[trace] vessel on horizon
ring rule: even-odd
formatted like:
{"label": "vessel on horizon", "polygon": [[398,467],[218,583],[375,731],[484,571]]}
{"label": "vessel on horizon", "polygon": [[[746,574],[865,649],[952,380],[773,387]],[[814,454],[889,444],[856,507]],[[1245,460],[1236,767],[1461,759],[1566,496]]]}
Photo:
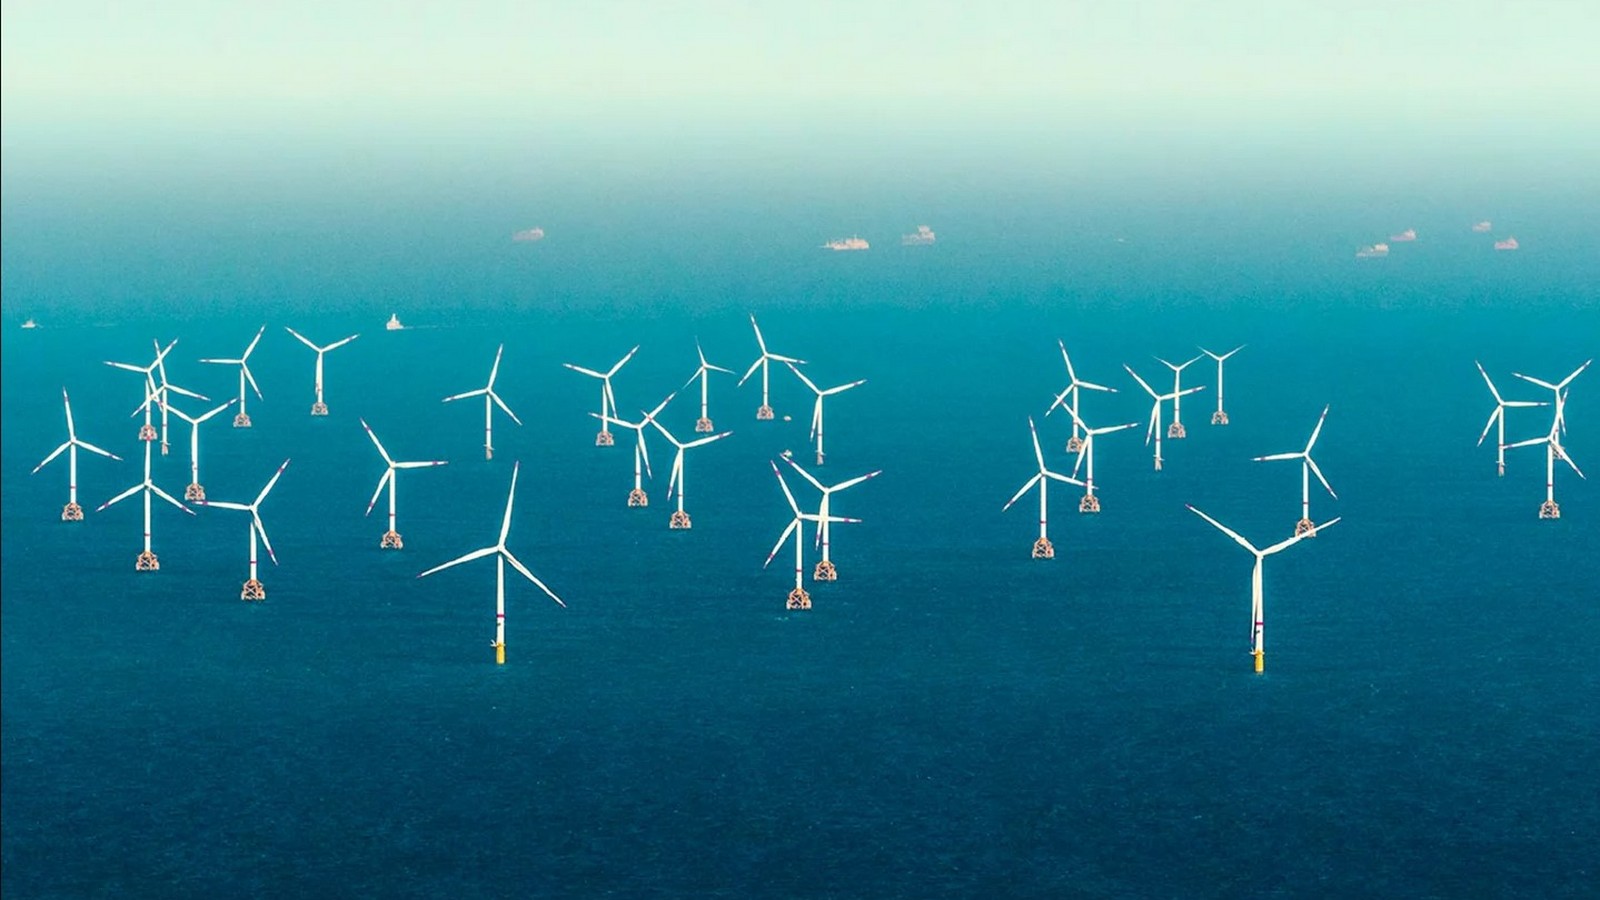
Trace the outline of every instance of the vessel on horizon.
{"label": "vessel on horizon", "polygon": [[1492,224],[1490,220],[1482,220],[1472,225],[1471,230],[1476,233],[1486,233],[1490,231],[1492,227]]}
{"label": "vessel on horizon", "polygon": [[386,329],[391,331],[402,330],[404,327],[398,319],[397,314],[392,313],[385,325]]}
{"label": "vessel on horizon", "polygon": [[1414,228],[1409,228],[1397,234],[1391,235],[1390,242],[1408,242],[1415,241],[1417,237],[1416,232]]}
{"label": "vessel on horizon", "polygon": [[1356,253],[1356,258],[1360,259],[1371,258],[1383,258],[1387,256],[1389,251],[1389,245],[1386,243],[1376,243],[1376,244],[1364,246],[1358,249]]}
{"label": "vessel on horizon", "polygon": [[1499,251],[1514,251],[1519,249],[1519,243],[1515,237],[1509,237],[1503,240],[1496,241],[1494,245],[1494,250]]}
{"label": "vessel on horizon", "polygon": [[929,226],[919,224],[916,233],[902,235],[902,244],[908,246],[928,245],[935,242],[936,236]]}
{"label": "vessel on horizon", "polygon": [[512,234],[512,241],[525,242],[532,242],[542,240],[545,236],[545,231],[540,227],[535,227],[515,232]]}
{"label": "vessel on horizon", "polygon": [[21,327],[25,329],[34,329],[38,327],[37,322],[32,318],[28,318],[22,323]]}
{"label": "vessel on horizon", "polygon": [[869,243],[858,236],[853,236],[849,238],[832,240],[822,245],[823,248],[838,251],[863,250],[869,249]]}

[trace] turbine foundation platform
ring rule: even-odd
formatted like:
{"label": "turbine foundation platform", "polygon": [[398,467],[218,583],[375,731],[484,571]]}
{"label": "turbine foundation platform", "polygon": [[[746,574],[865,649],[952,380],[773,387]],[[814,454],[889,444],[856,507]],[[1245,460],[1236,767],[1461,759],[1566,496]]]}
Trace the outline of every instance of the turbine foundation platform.
{"label": "turbine foundation platform", "polygon": [[714,431],[713,421],[707,417],[700,417],[696,422],[694,429],[696,433],[710,433]]}
{"label": "turbine foundation platform", "polygon": [[1081,452],[1083,445],[1083,441],[1078,435],[1073,435],[1066,444],[1065,448],[1066,452],[1074,453]]}
{"label": "turbine foundation platform", "polygon": [[485,460],[493,460],[493,450],[492,446],[485,446]]}
{"label": "turbine foundation platform", "polygon": [[820,466],[825,465],[825,454],[819,451],[815,457],[815,465]]}
{"label": "turbine foundation platform", "polygon": [[234,417],[233,422],[233,427],[238,428],[252,428],[252,420],[248,414],[241,412]]}
{"label": "turbine foundation platform", "polygon": [[328,416],[328,409],[325,403],[319,400],[314,403],[311,408],[310,415],[315,416]]}
{"label": "turbine foundation platform", "polygon": [[1309,538],[1316,536],[1316,528],[1314,522],[1308,518],[1303,518],[1297,521],[1294,531],[1294,536],[1303,536]]}
{"label": "turbine foundation platform", "polygon": [[1541,504],[1539,511],[1539,519],[1559,519],[1561,515],[1559,505],[1553,500],[1548,500]]}
{"label": "turbine foundation platform", "polygon": [[398,550],[403,548],[403,541],[401,536],[397,531],[389,530],[384,533],[380,540],[380,549],[394,549]]}
{"label": "turbine foundation platform", "polygon": [[600,447],[609,447],[614,446],[614,435],[608,431],[602,431],[597,434],[595,440],[595,446]]}
{"label": "turbine foundation platform", "polygon": [[243,586],[241,593],[241,600],[248,601],[261,601],[265,599],[265,594],[264,585],[258,580],[253,578],[246,581]]}
{"label": "turbine foundation platform", "polygon": [[190,483],[185,490],[184,499],[191,501],[202,501],[206,499],[205,491],[203,485],[196,483]]}
{"label": "turbine foundation platform", "polygon": [[135,569],[140,572],[151,571],[158,571],[160,567],[159,561],[156,555],[150,550],[140,552],[136,560]]}
{"label": "turbine foundation platform", "polygon": [[1213,413],[1210,420],[1212,425],[1216,425],[1225,426],[1229,424],[1229,419],[1228,414],[1224,411],[1219,409]]}
{"label": "turbine foundation platform", "polygon": [[1163,467],[1163,461],[1159,456],[1154,458],[1154,471],[1162,471]]}
{"label": "turbine foundation platform", "polygon": [[1253,651],[1254,663],[1254,672],[1259,673],[1264,672],[1264,651]]}
{"label": "turbine foundation platform", "polygon": [[630,491],[627,501],[627,507],[634,508],[648,507],[649,503],[647,494],[640,489],[636,488]]}
{"label": "turbine foundation platform", "polygon": [[813,575],[813,581],[823,581],[832,582],[837,580],[837,571],[835,565],[829,560],[821,560],[816,564]]}
{"label": "turbine foundation platform", "polygon": [[140,426],[139,435],[139,440],[147,442],[153,442],[157,440],[158,436],[152,425],[147,424]]}
{"label": "turbine foundation platform", "polygon": [[505,643],[496,641],[491,643],[495,647],[496,665],[505,665]]}
{"label": "turbine foundation platform", "polygon": [[764,404],[757,409],[756,416],[756,420],[769,421],[774,419],[774,411],[770,406]]}
{"label": "turbine foundation platform", "polygon": [[809,594],[802,588],[797,586],[788,594],[786,602],[786,609],[791,610],[808,610],[812,608],[812,603]]}
{"label": "turbine foundation platform", "polygon": [[61,515],[61,521],[82,521],[84,517],[82,509],[80,505],[74,502],[70,502],[63,507]]}
{"label": "turbine foundation platform", "polygon": [[1186,439],[1186,430],[1181,422],[1174,422],[1169,425],[1166,435],[1168,439]]}
{"label": "turbine foundation platform", "polygon": [[163,440],[160,445],[160,454],[164,456],[169,454],[169,445],[167,441]]}
{"label": "turbine foundation platform", "polygon": [[1086,514],[1099,513],[1101,509],[1099,499],[1093,495],[1086,495],[1080,499],[1079,508],[1079,512]]}
{"label": "turbine foundation platform", "polygon": [[686,512],[682,510],[676,510],[672,514],[669,520],[669,529],[676,530],[685,530],[693,528],[690,518]]}
{"label": "turbine foundation platform", "polygon": [[1504,477],[1505,473],[1505,466],[1503,462],[1497,462],[1497,473],[1499,477]]}
{"label": "turbine foundation platform", "polygon": [[1033,545],[1031,553],[1033,559],[1053,559],[1055,555],[1053,545],[1048,538],[1040,537]]}

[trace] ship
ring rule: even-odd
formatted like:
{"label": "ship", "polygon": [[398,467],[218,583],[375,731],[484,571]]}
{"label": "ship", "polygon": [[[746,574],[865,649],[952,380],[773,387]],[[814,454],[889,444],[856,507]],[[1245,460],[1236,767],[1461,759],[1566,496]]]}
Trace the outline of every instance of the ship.
{"label": "ship", "polygon": [[1519,243],[1515,237],[1508,237],[1508,239],[1496,241],[1494,245],[1494,250],[1499,251],[1514,251],[1519,249]]}
{"label": "ship", "polygon": [[34,329],[38,327],[37,323],[33,318],[29,318],[22,323],[21,327],[25,329]]}
{"label": "ship", "polygon": [[1471,226],[1472,233],[1486,233],[1490,231],[1492,227],[1492,222],[1488,220],[1484,220],[1476,223]]}
{"label": "ship", "polygon": [[823,248],[838,251],[863,250],[869,249],[869,242],[856,236],[848,238],[832,240],[822,245]]}
{"label": "ship", "polygon": [[540,227],[535,227],[515,232],[512,236],[512,241],[525,242],[532,242],[542,240],[545,236],[545,231]]}
{"label": "ship", "polygon": [[1362,247],[1356,252],[1356,258],[1360,259],[1373,258],[1383,258],[1387,256],[1389,251],[1389,245],[1386,243],[1377,243],[1375,244]]}
{"label": "ship", "polygon": [[916,233],[902,235],[902,244],[908,246],[914,246],[931,244],[935,242],[936,236],[929,226],[919,224]]}
{"label": "ship", "polygon": [[392,313],[385,326],[387,330],[393,331],[398,330],[402,330],[404,327],[398,319],[397,315]]}
{"label": "ship", "polygon": [[1414,228],[1409,228],[1399,233],[1391,236],[1389,240],[1393,242],[1408,242],[1415,241],[1417,237],[1416,232]]}

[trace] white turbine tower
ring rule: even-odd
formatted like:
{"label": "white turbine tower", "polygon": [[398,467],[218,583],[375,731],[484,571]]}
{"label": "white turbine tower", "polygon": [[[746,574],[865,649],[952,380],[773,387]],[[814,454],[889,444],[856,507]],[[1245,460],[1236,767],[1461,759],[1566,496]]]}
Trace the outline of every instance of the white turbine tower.
{"label": "white turbine tower", "polygon": [[396,531],[396,469],[406,469],[425,468],[446,465],[447,461],[440,460],[396,462],[391,458],[370,427],[362,418],[361,424],[387,466],[385,472],[381,477],[364,515],[369,515],[383,490],[388,486],[388,528],[380,540],[380,549],[402,549],[403,545],[402,536]]}
{"label": "white turbine tower", "polygon": [[316,352],[317,356],[315,367],[315,400],[311,408],[311,416],[326,416],[329,412],[324,402],[324,357],[326,353],[345,345],[358,338],[360,334],[354,334],[326,346],[318,346],[293,329],[286,326],[286,330],[309,348]]}
{"label": "white turbine tower", "polygon": [[492,555],[496,556],[497,573],[496,596],[496,634],[492,645],[495,649],[497,665],[505,663],[505,564],[509,562],[515,570],[538,587],[559,605],[565,608],[566,604],[539,579],[532,574],[506,547],[510,526],[520,462],[514,464],[508,497],[502,524],[496,544],[464,555],[420,573],[417,577],[421,578],[460,564]]}
{"label": "white turbine tower", "polygon": [[818,522],[820,526],[832,523],[860,523],[859,519],[802,513],[775,463],[769,461],[794,515],[763,564],[763,569],[767,568],[785,541],[793,534],[795,546],[794,586],[787,596],[786,610],[806,610],[812,608],[811,598],[803,586],[803,560],[802,523],[808,521]]}
{"label": "white turbine tower", "polygon": [[1181,364],[1175,364],[1159,357],[1155,358],[1174,372],[1174,388],[1171,395],[1173,404],[1173,417],[1167,431],[1167,438],[1172,439],[1186,439],[1186,430],[1181,421],[1181,397],[1185,393],[1181,387],[1181,372],[1186,368],[1203,357],[1197,356]]}
{"label": "white turbine tower", "polygon": [[156,347],[157,351],[155,360],[145,367],[121,362],[105,361],[105,365],[139,373],[144,377],[144,402],[139,409],[144,411],[144,421],[138,432],[138,440],[154,443],[159,437],[152,423],[152,409],[148,400],[156,393],[155,377],[154,373],[164,358],[177,342],[176,338],[164,349],[160,348],[158,341]]}
{"label": "white turbine tower", "polygon": [[1309,534],[1313,534],[1340,521],[1340,516],[1328,521],[1306,533],[1299,533],[1288,539],[1263,549],[1259,549],[1235,532],[1191,505],[1186,507],[1226,534],[1247,550],[1253,554],[1255,560],[1252,575],[1252,609],[1251,652],[1254,659],[1254,672],[1261,673],[1264,669],[1264,620],[1263,597],[1263,566],[1265,557],[1275,554],[1300,541]]}
{"label": "white turbine tower", "polygon": [[1077,416],[1080,411],[1079,399],[1081,388],[1106,392],[1118,392],[1113,388],[1080,380],[1077,375],[1062,341],[1058,339],[1058,345],[1069,376],[1069,385],[1056,396],[1050,407],[1046,412],[1046,417],[1058,406],[1073,414],[1073,426],[1072,435],[1066,446],[1067,453],[1081,451],[1083,440],[1080,435],[1080,421]]}
{"label": "white turbine tower", "polygon": [[774,413],[769,401],[769,363],[775,361],[795,365],[805,365],[805,360],[772,353],[768,350],[761,332],[752,313],[750,319],[761,353],[737,384],[741,387],[755,372],[759,368],[762,374],[762,401],[756,413],[757,420],[774,420]]}
{"label": "white turbine tower", "polygon": [[152,549],[151,506],[151,495],[155,494],[184,512],[194,516],[193,511],[160,488],[154,485],[151,479],[151,442],[146,441],[145,446],[143,480],[100,506],[96,511],[101,511],[138,492],[143,492],[143,549],[136,559],[135,571],[156,571],[160,568],[158,558]]}
{"label": "white turbine tower", "polygon": [[[1154,470],[1161,471],[1163,467],[1161,413],[1163,401],[1171,400],[1176,404],[1177,394],[1157,394],[1140,376],[1124,363],[1125,369],[1151,397],[1153,402],[1146,438],[1147,445],[1154,441]],[[1197,386],[1182,391],[1181,394],[1190,394],[1202,390],[1204,386]]]}
{"label": "white turbine tower", "polygon": [[[636,423],[616,418],[609,418],[610,424],[631,429],[637,433],[633,456],[634,472],[633,487],[628,496],[627,503],[629,507],[648,507],[648,495],[642,490],[642,476],[648,474],[653,480],[653,474],[650,470],[645,430],[676,395],[675,390],[653,410],[642,414],[640,421]],[[591,416],[599,415],[591,412]]]}
{"label": "white turbine tower", "polygon": [[1496,406],[1487,421],[1478,441],[1478,446],[1482,445],[1492,427],[1498,426],[1497,439],[1497,474],[1503,477],[1505,473],[1505,458],[1504,451],[1506,447],[1505,428],[1505,409],[1510,407],[1521,408],[1551,405],[1546,402],[1520,401],[1505,401],[1480,363],[1474,361],[1496,402]]}
{"label": "white turbine tower", "polygon": [[235,359],[210,358],[200,359],[200,363],[237,365],[239,369],[239,408],[233,420],[233,428],[252,428],[252,422],[247,412],[246,403],[246,384],[255,391],[259,400],[262,395],[248,367],[248,358],[256,347],[265,329],[263,324],[240,357]]}
{"label": "white turbine tower", "polygon": [[1300,460],[1302,464],[1302,515],[1296,524],[1294,532],[1296,536],[1309,537],[1316,537],[1316,527],[1309,515],[1309,487],[1310,475],[1314,474],[1331,496],[1337,499],[1337,495],[1333,490],[1310,454],[1323,426],[1329,407],[1325,407],[1303,451],[1273,454],[1254,458],[1254,461]]}
{"label": "white turbine tower", "polygon": [[710,433],[714,431],[713,420],[709,417],[708,406],[708,373],[713,371],[731,374],[737,374],[732,370],[710,364],[706,359],[697,340],[696,347],[699,360],[699,366],[694,374],[682,387],[688,387],[697,377],[700,381],[700,416],[695,425],[695,432],[700,433]]}
{"label": "white turbine tower", "polygon": [[1085,435],[1082,441],[1077,460],[1074,465],[1073,477],[1077,476],[1079,467],[1087,458],[1087,465],[1085,485],[1085,495],[1080,499],[1079,508],[1080,513],[1098,513],[1101,508],[1099,500],[1094,493],[1094,457],[1095,437],[1105,434],[1136,427],[1138,423],[1134,422],[1099,428],[1090,428],[1077,413],[1069,409],[1075,423],[1083,429]]}
{"label": "white turbine tower", "polygon": [[1032,546],[1032,559],[1054,559],[1055,552],[1047,531],[1047,502],[1048,480],[1052,479],[1081,487],[1084,483],[1076,479],[1050,471],[1045,464],[1033,420],[1029,417],[1030,432],[1038,466],[1038,470],[1003,507],[1002,511],[1007,510],[1030,489],[1037,485],[1039,490],[1039,536]]}
{"label": "white turbine tower", "polygon": [[1216,385],[1217,397],[1217,408],[1211,417],[1211,424],[1225,426],[1229,424],[1229,417],[1223,407],[1223,365],[1224,361],[1243,349],[1245,345],[1241,345],[1223,354],[1217,354],[1200,347],[1203,354],[1217,361],[1217,381]]}
{"label": "white turbine tower", "polygon": [[53,451],[31,471],[35,473],[50,463],[64,451],[68,452],[69,472],[69,502],[62,508],[61,521],[83,521],[83,511],[77,500],[77,450],[81,448],[96,454],[120,461],[121,457],[77,438],[69,399],[65,387],[62,391],[68,434],[68,440]]}
{"label": "white turbine tower", "polygon": [[200,501],[205,506],[247,511],[252,515],[249,530],[249,579],[244,583],[241,593],[241,601],[260,601],[265,599],[264,585],[258,578],[257,536],[265,547],[274,565],[278,563],[259,515],[259,507],[274,486],[290,461],[286,458],[253,502],[249,504],[219,501]]}
{"label": "white turbine tower", "polygon": [[614,445],[614,438],[609,430],[608,417],[615,417],[617,410],[611,380],[639,349],[637,344],[607,371],[603,372],[583,367],[570,363],[561,363],[565,367],[601,381],[601,405],[599,416],[602,423],[600,432],[596,435],[595,446],[609,447]]}
{"label": "white turbine tower", "polygon": [[841,393],[865,383],[865,379],[859,380],[827,389],[820,389],[792,363],[786,363],[793,372],[816,396],[810,428],[810,437],[816,441],[816,465],[823,465],[825,461],[823,426],[823,406],[825,397]]}
{"label": "white turbine tower", "polygon": [[197,417],[192,417],[173,406],[171,411],[181,419],[191,425],[191,481],[185,489],[185,500],[194,501],[205,501],[205,491],[199,477],[199,450],[198,431],[199,425],[229,408],[235,402],[231,397],[227,402]]}
{"label": "white turbine tower", "polygon": [[689,529],[693,526],[690,519],[684,508],[684,457],[687,449],[703,446],[729,436],[732,432],[724,432],[685,443],[680,442],[655,418],[649,416],[648,421],[675,446],[676,452],[669,479],[668,496],[671,496],[675,486],[677,507],[669,519],[669,528],[674,530]]}
{"label": "white turbine tower", "polygon": [[790,458],[784,457],[785,461],[808,482],[822,493],[818,514],[817,540],[821,543],[821,558],[813,571],[813,581],[837,581],[837,568],[831,560],[830,500],[832,495],[871,479],[881,474],[882,469],[829,486],[824,485]]}
{"label": "white turbine tower", "polygon": [[494,390],[494,386],[504,347],[502,343],[497,350],[486,387],[446,397],[442,402],[448,402],[482,395],[485,399],[485,442],[484,447],[486,460],[493,459],[492,428],[492,418],[493,406],[498,405],[504,413],[510,417],[514,423],[521,426],[521,422]]}
{"label": "white turbine tower", "polygon": [[1553,489],[1554,461],[1558,456],[1567,463],[1580,478],[1586,478],[1560,444],[1558,428],[1554,424],[1548,436],[1503,445],[1503,449],[1542,444],[1546,444],[1547,465],[1546,486],[1547,490],[1546,499],[1541,505],[1539,511],[1539,519],[1558,519],[1561,515],[1559,506],[1554,499]]}
{"label": "white turbine tower", "polygon": [[1566,426],[1564,418],[1564,407],[1568,385],[1592,363],[1591,359],[1586,361],[1559,382],[1553,383],[1525,375],[1521,373],[1513,372],[1514,376],[1544,388],[1552,390],[1555,396],[1555,418],[1553,428],[1561,434],[1566,434]]}

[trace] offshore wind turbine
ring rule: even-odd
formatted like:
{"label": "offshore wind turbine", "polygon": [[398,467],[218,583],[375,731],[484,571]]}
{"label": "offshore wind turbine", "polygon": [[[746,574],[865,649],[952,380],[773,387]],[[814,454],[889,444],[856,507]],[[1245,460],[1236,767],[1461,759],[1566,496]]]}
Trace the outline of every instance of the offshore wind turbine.
{"label": "offshore wind turbine", "polygon": [[[633,487],[628,496],[627,503],[628,507],[648,507],[648,496],[642,487],[642,476],[647,473],[652,478],[644,429],[651,424],[676,395],[675,391],[670,394],[653,410],[642,414],[640,421],[636,423],[616,418],[609,418],[609,423],[636,431],[636,439],[633,457],[634,471]],[[591,411],[590,416],[598,416]]]}
{"label": "offshore wind turbine", "polygon": [[1337,499],[1337,495],[1333,490],[1310,454],[1323,426],[1329,407],[1326,405],[1303,451],[1273,454],[1254,458],[1254,461],[1300,460],[1302,464],[1302,515],[1296,524],[1294,532],[1296,536],[1316,537],[1316,527],[1309,515],[1309,485],[1310,475],[1314,474],[1331,496]]}
{"label": "offshore wind turbine", "polygon": [[820,389],[792,363],[786,363],[794,373],[816,396],[810,428],[810,436],[816,441],[816,465],[823,465],[825,461],[823,430],[823,403],[825,397],[841,393],[865,383],[864,379],[826,389]]}
{"label": "offshore wind turbine", "polygon": [[1229,424],[1229,417],[1223,407],[1223,365],[1224,361],[1243,349],[1245,345],[1241,345],[1223,354],[1217,354],[1200,347],[1203,354],[1217,361],[1217,408],[1211,417],[1211,424],[1225,426]]}
{"label": "offshore wind turbine", "polygon": [[1167,431],[1167,438],[1172,439],[1186,439],[1186,430],[1181,421],[1181,397],[1185,393],[1181,387],[1181,372],[1203,357],[1197,356],[1179,365],[1159,357],[1155,358],[1174,372],[1174,386],[1172,394],[1173,408],[1173,417]]}
{"label": "offshore wind turbine", "polygon": [[69,474],[69,502],[62,508],[61,521],[83,521],[83,511],[77,500],[77,452],[80,448],[111,459],[120,461],[121,457],[77,438],[69,399],[65,388],[62,389],[68,435],[68,440],[53,451],[33,469],[31,474],[37,472],[55,459],[64,451],[68,452]]}
{"label": "offshore wind turbine", "polygon": [[[1151,397],[1153,402],[1146,438],[1147,446],[1154,439],[1154,470],[1161,471],[1163,467],[1161,413],[1162,403],[1168,400],[1178,401],[1176,394],[1157,394],[1140,376],[1124,363],[1125,369]],[[1204,386],[1197,386],[1181,391],[1182,395],[1201,391]]]}
{"label": "offshore wind turbine", "polygon": [[1080,380],[1077,375],[1062,341],[1058,338],[1058,345],[1069,376],[1069,385],[1058,394],[1045,414],[1047,417],[1058,405],[1072,414],[1073,422],[1072,435],[1066,446],[1067,452],[1078,452],[1082,448],[1083,440],[1080,436],[1080,421],[1077,415],[1080,411],[1080,389],[1087,389],[1105,392],[1118,392],[1113,388]]}
{"label": "offshore wind turbine", "polygon": [[1136,427],[1138,423],[1134,422],[1099,428],[1090,428],[1075,411],[1069,409],[1075,424],[1082,427],[1085,435],[1082,441],[1077,460],[1074,465],[1073,477],[1077,476],[1079,466],[1087,457],[1087,467],[1085,485],[1085,495],[1080,499],[1079,510],[1081,514],[1098,513],[1101,509],[1099,500],[1094,494],[1094,437],[1101,435]]}
{"label": "offshore wind turbine", "polygon": [[442,398],[443,403],[482,395],[484,399],[485,417],[485,460],[493,459],[492,430],[492,407],[496,405],[518,425],[523,424],[493,389],[504,348],[503,342],[497,350],[486,387]]}
{"label": "offshore wind turbine", "polygon": [[467,553],[457,558],[419,573],[419,579],[463,563],[492,555],[496,556],[497,573],[496,590],[496,634],[492,645],[495,649],[497,665],[505,664],[505,565],[509,562],[515,570],[538,587],[564,609],[567,605],[539,579],[532,574],[505,546],[509,532],[520,463],[514,465],[502,524],[496,544],[488,547]]}
{"label": "offshore wind turbine", "polygon": [[806,360],[771,353],[768,349],[753,313],[750,318],[761,353],[736,385],[741,386],[760,368],[762,375],[762,401],[756,413],[757,420],[774,420],[774,412],[769,402],[769,363],[775,361],[795,365],[804,365]]}
{"label": "offshore wind turbine", "polygon": [[1502,449],[1545,444],[1547,457],[1546,498],[1539,508],[1539,519],[1559,519],[1561,515],[1559,506],[1554,499],[1553,490],[1554,461],[1558,456],[1566,462],[1580,478],[1586,478],[1576,464],[1560,444],[1557,424],[1552,425],[1550,433],[1546,436],[1504,445]]}
{"label": "offshore wind turbine", "polygon": [[669,528],[674,530],[689,529],[693,526],[690,519],[684,508],[684,459],[686,450],[705,445],[729,436],[732,432],[724,432],[685,443],[679,442],[658,420],[651,416],[647,420],[677,448],[669,479],[668,494],[670,498],[675,486],[677,507],[669,519]]}
{"label": "offshore wind turbine", "polygon": [[220,501],[199,501],[205,506],[247,511],[252,515],[249,527],[249,579],[244,583],[241,593],[241,601],[260,601],[265,599],[264,585],[258,578],[257,536],[265,547],[274,565],[277,561],[259,515],[259,507],[276,483],[290,460],[286,458],[253,502],[249,504]]}
{"label": "offshore wind turbine", "polygon": [[[174,393],[209,402],[209,398],[201,394],[190,391],[170,383],[166,376],[164,363],[165,353],[160,352],[159,344],[153,341],[158,352],[156,363],[156,372],[159,382],[154,394],[146,398],[145,405],[154,400],[160,404],[161,414],[161,430],[160,435],[162,455],[167,455],[169,451],[168,435],[169,431],[170,394]],[[136,409],[132,415],[137,415],[140,410]]]}
{"label": "offshore wind turbine", "polygon": [[786,462],[809,483],[822,493],[818,514],[817,540],[821,543],[821,558],[813,571],[813,581],[837,581],[837,568],[831,560],[830,500],[833,494],[869,480],[881,474],[881,469],[829,486],[825,486],[790,457],[783,457]]}
{"label": "offshore wind turbine", "polygon": [[1028,420],[1038,468],[1037,474],[1033,475],[1003,507],[1002,512],[1008,509],[1029,490],[1037,484],[1039,491],[1039,536],[1032,546],[1032,559],[1054,559],[1055,552],[1047,532],[1047,500],[1048,480],[1052,479],[1082,487],[1084,483],[1076,479],[1050,471],[1045,464],[1033,421],[1030,416]]}
{"label": "offshore wind turbine", "polygon": [[178,342],[175,338],[164,350],[156,343],[156,359],[147,366],[140,366],[128,363],[105,361],[106,365],[142,374],[145,380],[144,391],[145,403],[138,408],[144,411],[144,421],[138,433],[138,440],[153,442],[159,438],[152,422],[152,411],[149,401],[156,391],[154,373],[164,358]]}
{"label": "offshore wind turbine", "polygon": [[172,412],[191,425],[191,481],[185,489],[185,500],[194,501],[205,501],[205,492],[199,476],[199,450],[198,431],[199,425],[229,408],[235,401],[231,397],[227,402],[197,417],[192,417],[173,406]]}
{"label": "offshore wind turbine", "polygon": [[802,522],[817,521],[820,527],[833,522],[848,523],[860,523],[859,519],[803,513],[800,509],[775,463],[769,461],[794,515],[763,564],[763,569],[767,568],[785,541],[793,534],[795,549],[794,586],[786,598],[786,610],[806,610],[812,608],[811,598],[803,586],[803,563]]}
{"label": "offshore wind turbine", "polygon": [[1523,408],[1551,405],[1546,402],[1522,401],[1505,401],[1480,363],[1474,361],[1496,402],[1496,406],[1487,421],[1478,441],[1478,446],[1482,445],[1492,427],[1498,426],[1497,439],[1497,474],[1503,477],[1505,473],[1505,457],[1504,452],[1506,448],[1505,427],[1505,409],[1509,407]]}
{"label": "offshore wind turbine", "polygon": [[1512,372],[1514,376],[1539,386],[1552,390],[1555,396],[1555,418],[1553,428],[1561,434],[1566,434],[1566,426],[1564,418],[1564,407],[1568,385],[1592,363],[1592,359],[1586,361],[1559,382],[1553,383],[1516,372]]}
{"label": "offshore wind turbine", "polygon": [[636,345],[606,372],[602,372],[568,363],[562,363],[563,366],[579,373],[601,380],[601,406],[600,411],[601,429],[596,437],[594,445],[608,447],[614,445],[614,436],[610,433],[607,417],[615,417],[617,410],[611,380],[638,350],[640,346]]}
{"label": "offshore wind turbine", "polygon": [[402,549],[403,545],[402,536],[396,531],[396,470],[432,467],[446,465],[447,461],[440,460],[396,462],[391,458],[370,427],[361,419],[362,426],[378,451],[386,465],[385,473],[381,476],[364,515],[369,515],[384,487],[388,486],[388,528],[380,540],[380,549]]}
{"label": "offshore wind turbine", "polygon": [[1264,671],[1264,620],[1263,597],[1263,566],[1265,558],[1283,550],[1311,534],[1337,523],[1341,517],[1337,517],[1304,533],[1299,533],[1288,539],[1260,550],[1237,533],[1191,505],[1186,507],[1226,534],[1251,553],[1255,559],[1252,574],[1252,605],[1251,652],[1254,659],[1254,671],[1260,673]]}
{"label": "offshore wind turbine", "polygon": [[236,359],[210,358],[199,359],[201,363],[238,365],[239,369],[239,394],[238,398],[239,408],[233,420],[233,428],[249,428],[253,425],[246,408],[246,386],[247,382],[261,400],[262,395],[248,367],[248,358],[256,347],[265,329],[263,324],[242,355]]}
{"label": "offshore wind turbine", "polygon": [[703,351],[697,339],[696,346],[699,362],[699,366],[694,374],[682,387],[688,387],[697,377],[700,381],[700,416],[695,425],[695,432],[700,433],[710,433],[714,431],[713,420],[709,417],[708,406],[708,373],[713,371],[731,374],[738,374],[732,370],[708,363],[703,353]]}
{"label": "offshore wind turbine", "polygon": [[136,559],[135,571],[157,571],[160,567],[158,558],[152,548],[151,507],[151,495],[154,494],[186,513],[194,515],[192,510],[155,485],[151,480],[151,442],[145,441],[143,480],[109,500],[96,509],[97,513],[138,492],[143,492],[143,549]]}
{"label": "offshore wind turbine", "polygon": [[353,334],[326,346],[318,346],[293,329],[286,326],[286,330],[304,344],[317,353],[315,369],[315,398],[310,414],[314,416],[326,416],[328,411],[324,401],[324,357],[326,353],[338,348],[356,339],[360,334]]}

